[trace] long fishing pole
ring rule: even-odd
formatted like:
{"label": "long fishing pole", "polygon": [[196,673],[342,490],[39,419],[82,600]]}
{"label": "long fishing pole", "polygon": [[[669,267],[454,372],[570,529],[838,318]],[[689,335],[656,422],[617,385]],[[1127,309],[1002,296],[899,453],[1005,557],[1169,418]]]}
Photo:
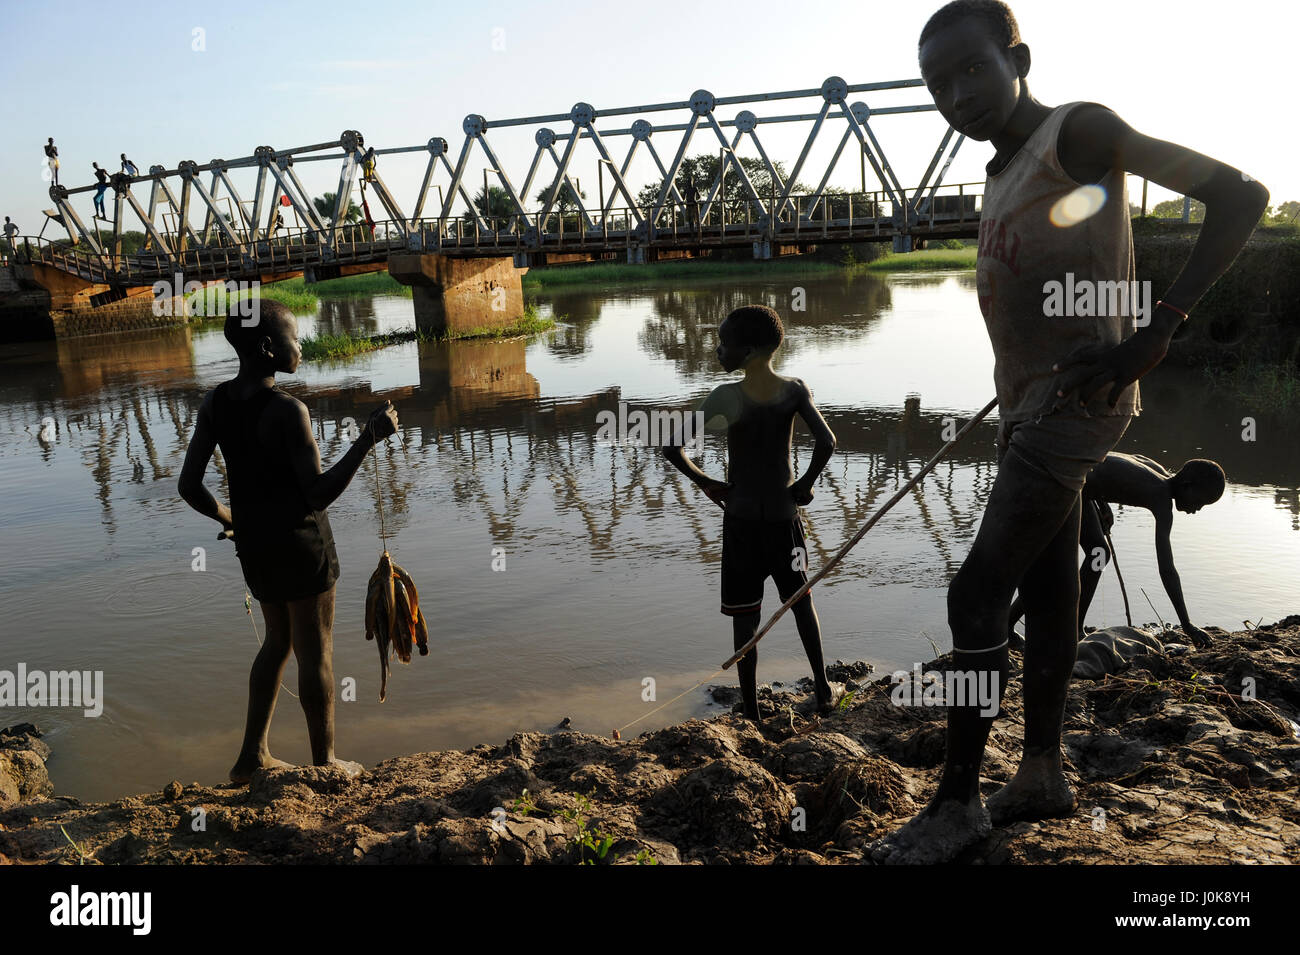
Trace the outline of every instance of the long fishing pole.
{"label": "long fishing pole", "polygon": [[996,396],[925,464],[920,471],[887,501],[841,548],[819,571],[799,588],[773,615],[758,633],[721,665],[725,671],[751,651],[765,634],[770,631],[781,616],[808,593],[813,586],[826,576],[880,519],[929,473],[977,424],[991,412],[998,402]]}

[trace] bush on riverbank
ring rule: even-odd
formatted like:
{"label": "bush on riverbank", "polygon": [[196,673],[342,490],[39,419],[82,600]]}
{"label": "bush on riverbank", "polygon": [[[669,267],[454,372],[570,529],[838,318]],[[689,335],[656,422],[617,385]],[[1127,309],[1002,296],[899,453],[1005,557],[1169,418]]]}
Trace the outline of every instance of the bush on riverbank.
{"label": "bush on riverbank", "polygon": [[1300,409],[1300,374],[1294,362],[1265,361],[1250,358],[1231,367],[1224,367],[1207,362],[1202,370],[1211,387],[1219,392],[1241,401],[1261,413],[1280,414]]}

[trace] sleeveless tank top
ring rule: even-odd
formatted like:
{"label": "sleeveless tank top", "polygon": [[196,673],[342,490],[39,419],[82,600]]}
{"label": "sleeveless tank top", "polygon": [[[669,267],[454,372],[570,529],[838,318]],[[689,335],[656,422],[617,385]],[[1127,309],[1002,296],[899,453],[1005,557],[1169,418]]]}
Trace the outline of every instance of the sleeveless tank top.
{"label": "sleeveless tank top", "polygon": [[[1125,173],[1112,168],[1099,183],[1101,206],[1094,214],[1068,225],[1074,216],[1062,217],[1059,202],[1082,187],[1064,171],[1057,153],[1059,131],[1068,114],[1082,103],[1074,102],[1053,109],[1001,171],[987,176],[980,223],[976,274],[977,292],[995,357],[994,374],[1002,421],[1021,421],[1049,413],[1056,399],[1057,374],[1050,369],[1084,349],[1116,345],[1135,332],[1134,257]],[[1087,415],[1134,415],[1141,412],[1137,382],[1123,390],[1114,410],[1107,403],[1109,385],[1088,403]],[[1078,406],[1057,413],[1078,417]],[[1086,205],[1089,197],[1081,193],[1078,205]]]}
{"label": "sleeveless tank top", "polygon": [[284,447],[264,446],[259,438],[258,422],[278,388],[270,388],[245,401],[233,398],[230,382],[223,382],[213,391],[213,415],[217,442],[225,458],[236,549],[249,589],[258,600],[285,601],[319,594],[332,587],[340,574],[331,527],[325,510],[310,510]]}
{"label": "sleeveless tank top", "polygon": [[800,385],[792,381],[770,402],[758,402],[749,397],[739,383],[732,385],[736,403],[728,429],[728,475],[732,490],[725,513],[729,517],[773,522],[790,520],[799,513],[788,489],[794,480],[790,460],[793,423],[800,401]]}

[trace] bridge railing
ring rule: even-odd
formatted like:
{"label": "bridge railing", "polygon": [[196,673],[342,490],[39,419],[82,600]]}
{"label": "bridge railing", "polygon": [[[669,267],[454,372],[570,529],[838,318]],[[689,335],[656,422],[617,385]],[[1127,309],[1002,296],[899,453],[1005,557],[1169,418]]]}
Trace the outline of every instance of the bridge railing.
{"label": "bridge railing", "polygon": [[1,248],[5,265],[23,265],[40,264],[49,265],[97,283],[106,283],[114,270],[108,259],[67,244],[39,236],[16,236],[12,243],[7,240],[0,239]]}
{"label": "bridge railing", "polygon": [[899,231],[973,227],[979,220],[982,182],[942,186],[936,193],[899,203],[886,191],[790,196],[773,222],[767,212],[776,205],[768,200],[730,197],[710,203],[666,200],[652,234],[634,227],[636,217],[648,222],[652,207],[614,207],[604,213],[572,211],[517,215],[482,215],[486,228],[471,216],[416,220],[413,230],[422,236],[421,245],[446,248],[527,250],[530,231],[538,248],[574,246],[677,243],[703,240],[771,237],[807,241],[820,235],[856,239],[885,238]]}
{"label": "bridge railing", "polygon": [[665,200],[653,229],[646,228],[654,210],[650,206],[583,210],[574,208],[522,215],[479,211],[479,215],[450,216],[344,224],[324,231],[302,226],[282,227],[271,237],[250,242],[242,231],[235,231],[236,245],[218,231],[206,244],[185,243],[174,233],[161,236],[175,251],[161,252],[150,238],[139,252],[117,254],[107,247],[102,257],[86,249],[25,236],[32,258],[97,282],[143,284],[183,274],[186,279],[204,280],[295,272],[319,265],[375,263],[395,252],[444,252],[503,255],[539,251],[612,251],[634,247],[738,246],[762,239],[780,243],[883,240],[899,233],[968,233],[979,222],[983,183],[944,185],[924,196],[883,191],[792,194],[787,200],[730,196],[712,201]]}

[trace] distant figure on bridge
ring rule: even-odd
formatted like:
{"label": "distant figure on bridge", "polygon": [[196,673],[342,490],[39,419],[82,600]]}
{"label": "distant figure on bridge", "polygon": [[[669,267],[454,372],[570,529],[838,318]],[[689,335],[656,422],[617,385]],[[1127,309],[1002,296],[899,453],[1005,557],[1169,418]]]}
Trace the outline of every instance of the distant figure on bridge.
{"label": "distant figure on bridge", "polygon": [[[940,115],[957,134],[992,146],[981,212],[976,275],[977,298],[991,342],[999,410],[998,471],[971,550],[948,587],[947,600],[955,670],[973,687],[995,687],[949,701],[943,774],[928,804],[911,821],[867,849],[875,863],[935,864],[952,861],[990,834],[992,826],[1073,814],[1078,802],[1063,769],[1061,737],[1067,692],[1076,656],[1080,581],[1078,559],[1085,480],[1119,441],[1140,409],[1138,381],[1161,362],[1187,313],[1234,261],[1267,206],[1268,190],[1240,171],[1182,146],[1142,135],[1104,106],[1081,98],[1053,108],[1037,101],[1030,91],[1031,54],[1011,10],[999,0],[952,0],[928,19],[917,40],[921,77]],[[1087,317],[1053,318],[1045,308],[1045,284],[1068,281],[1083,289],[1132,280],[1134,267],[1127,172],[1206,202],[1205,223],[1185,266],[1139,327],[1132,305],[1101,309]],[[1027,629],[1023,678],[1024,730],[1022,758],[1013,779],[983,801],[979,770],[1009,675],[1007,619],[1017,585],[1024,599]],[[1096,184],[1103,200],[1083,214],[1065,212],[1082,183]],[[1124,92],[1135,103],[1151,94],[1128,77]],[[1093,61],[1080,59],[1073,72],[1083,78]]]}
{"label": "distant figure on bridge", "polygon": [[[287,766],[269,752],[268,734],[282,675],[291,652],[297,658],[300,701],[306,717],[314,766],[333,765],[354,776],[362,771],[361,765],[336,758],[334,751],[334,679],[332,665],[332,627],[339,565],[326,509],[344,492],[373,444],[395,433],[399,420],[389,401],[370,414],[367,425],[339,462],[323,474],[307,406],[275,386],[275,374],[296,372],[301,356],[294,316],[282,303],[261,298],[256,323],[246,327],[242,304],[231,308],[224,334],[239,355],[239,373],[204,396],[179,480],[178,492],[193,509],[223,525],[219,539],[232,538],[248,589],[260,604],[266,627],[265,638],[251,669],[244,744],[229,777],[235,783],[246,783],[256,770]],[[231,506],[220,504],[203,485],[203,475],[217,446],[225,458]]]}
{"label": "distant figure on bridge", "polygon": [[137,166],[126,157],[124,153],[120,156],[122,165],[121,171],[128,176],[135,177],[139,175]]}
{"label": "distant figure on bridge", "polygon": [[[1113,555],[1106,539],[1114,519],[1110,503],[1142,508],[1154,515],[1157,559],[1160,577],[1187,639],[1194,645],[1206,647],[1212,640],[1205,631],[1193,625],[1188,614],[1179,576],[1174,564],[1170,538],[1174,509],[1190,514],[1221,499],[1226,487],[1226,476],[1218,462],[1202,459],[1188,460],[1175,475],[1148,457],[1111,451],[1088,476],[1083,491],[1084,506],[1080,540],[1085,556],[1080,572],[1080,599],[1078,617],[1080,637],[1087,612],[1104,568],[1112,559]],[[1009,628],[1013,628],[1024,612],[1018,597],[1011,609]]]}
{"label": "distant figure on bridge", "polygon": [[[776,375],[770,363],[785,334],[778,313],[764,305],[747,305],[732,311],[718,328],[717,359],[726,372],[744,371],[744,380],[717,386],[697,408],[705,427],[726,428],[730,483],[709,478],[667,435],[660,435],[664,456],[724,510],[721,570],[721,613],[732,617],[734,648],[740,650],[758,633],[765,580],[771,575],[783,602],[807,581],[807,547],[798,508],[812,501],[812,486],[834,452],[835,437],[814,404],[805,382]],[[821,712],[828,712],[843,695],[843,686],[830,684],[825,673],[819,621],[809,592],[791,608],[813,674],[816,705]],[[737,663],[744,715],[753,721],[760,721],[756,682],[757,654],[754,648]],[[795,481],[790,462],[792,428],[795,416],[802,418],[814,438],[815,447],[806,473]]]}
{"label": "distant figure on bridge", "polygon": [[687,204],[687,222],[690,227],[695,228],[699,227],[699,215],[698,192],[693,177],[688,177],[683,194]]}
{"label": "distant figure on bridge", "polygon": [[44,149],[45,154],[47,158],[47,166],[51,171],[54,185],[59,185],[58,175],[59,167],[58,152],[57,148],[54,144],[53,138],[49,137]]}
{"label": "distant figure on bridge", "polygon": [[10,259],[16,262],[17,254],[16,237],[19,231],[19,227],[11,221],[10,217],[6,215],[3,230],[7,240],[9,248]]}
{"label": "distant figure on bridge", "polygon": [[283,214],[277,209],[268,237],[269,238],[274,237],[284,226]]}
{"label": "distant figure on bridge", "polygon": [[108,186],[108,175],[104,169],[100,168],[96,162],[92,162],[98,182],[94,199],[94,205],[96,209],[96,218],[101,218],[108,222],[108,218],[105,213],[104,200],[104,195]]}
{"label": "distant figure on bridge", "polygon": [[367,150],[363,157],[362,163],[363,175],[363,182],[373,182],[376,163],[376,153],[372,144]]}

